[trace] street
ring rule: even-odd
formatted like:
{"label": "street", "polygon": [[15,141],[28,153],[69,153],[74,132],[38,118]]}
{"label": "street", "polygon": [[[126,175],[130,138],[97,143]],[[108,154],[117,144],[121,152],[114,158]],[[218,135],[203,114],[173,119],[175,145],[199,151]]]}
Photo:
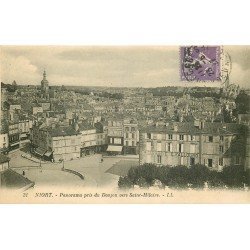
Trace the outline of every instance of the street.
{"label": "street", "polygon": [[35,188],[43,186],[45,187],[72,186],[77,188],[82,187],[117,187],[119,176],[105,171],[109,170],[115,164],[122,160],[118,157],[103,158],[103,162],[101,162],[101,154],[97,154],[78,159],[73,160],[64,162],[64,168],[76,171],[84,176],[84,181],[76,175],[68,172],[62,171],[63,163],[42,162],[40,168],[40,162],[36,159],[37,162],[25,158],[21,156],[24,153],[18,149],[17,151],[9,153],[10,161],[10,167],[17,172],[21,174],[24,172],[26,177],[31,180],[35,182]]}

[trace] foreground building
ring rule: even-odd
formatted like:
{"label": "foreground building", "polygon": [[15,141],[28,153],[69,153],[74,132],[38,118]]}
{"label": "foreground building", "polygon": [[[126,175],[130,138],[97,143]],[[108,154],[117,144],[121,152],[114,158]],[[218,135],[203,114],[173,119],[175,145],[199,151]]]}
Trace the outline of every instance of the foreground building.
{"label": "foreground building", "polygon": [[168,123],[164,125],[156,125],[143,128],[140,131],[140,164],[147,163],[152,163],[160,165],[184,165],[188,166],[196,164],[203,164],[212,169],[220,170],[227,165],[245,165],[246,157],[246,140],[247,128],[246,126],[234,123],[217,123],[194,121],[196,122],[180,122]]}
{"label": "foreground building", "polygon": [[80,157],[81,135],[70,126],[63,126],[52,124],[51,126],[47,126],[43,125],[42,126],[34,125],[31,131],[31,139],[32,151],[39,156],[48,160],[57,161],[55,162],[61,161],[65,161],[78,158]]}
{"label": "foreground building", "polygon": [[103,130],[103,126],[100,122],[93,124],[93,125],[87,122],[83,122],[85,123],[78,123],[77,126],[77,130],[81,135],[81,157],[105,151],[107,147],[107,135],[105,131]]}
{"label": "foreground building", "polygon": [[0,153],[0,189],[3,188],[17,189],[21,191],[27,190],[35,185],[35,183],[31,181],[22,175],[12,170],[9,165],[10,158]]}
{"label": "foreground building", "polygon": [[135,155],[138,154],[139,133],[137,120],[136,120],[132,118],[109,118],[107,124],[107,130],[108,146],[107,151],[111,154],[131,154]]}

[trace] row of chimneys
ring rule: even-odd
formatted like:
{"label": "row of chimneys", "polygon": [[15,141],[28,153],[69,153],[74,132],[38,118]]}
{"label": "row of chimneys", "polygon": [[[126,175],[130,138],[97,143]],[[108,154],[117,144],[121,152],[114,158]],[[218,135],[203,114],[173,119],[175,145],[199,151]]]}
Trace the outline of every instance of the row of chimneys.
{"label": "row of chimneys", "polygon": [[[204,121],[196,120],[194,122],[194,126],[199,129],[203,129],[205,124],[205,122]],[[156,127],[160,126],[164,126],[167,127],[171,124],[167,122],[168,123],[166,123],[162,121],[159,122],[156,122],[155,125]],[[178,130],[178,125],[175,121],[173,124],[173,128],[176,133]]]}

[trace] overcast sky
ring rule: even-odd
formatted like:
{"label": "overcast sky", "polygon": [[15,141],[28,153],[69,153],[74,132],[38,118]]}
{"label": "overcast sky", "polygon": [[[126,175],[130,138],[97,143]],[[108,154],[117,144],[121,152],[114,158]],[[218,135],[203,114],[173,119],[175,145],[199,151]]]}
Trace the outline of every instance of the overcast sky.
{"label": "overcast sky", "polygon": [[[150,87],[176,85],[194,85],[193,83],[186,83],[180,82],[179,69],[179,47],[175,46],[155,47],[152,46],[144,47],[83,47],[57,46],[43,47],[6,46],[1,48],[1,58],[0,62],[1,70],[0,74],[2,83],[12,83],[13,80],[20,84],[40,84],[42,77],[43,70],[46,69],[48,82],[52,85],[63,85],[105,86]],[[230,82],[238,84],[242,87],[250,87],[250,46],[225,46],[225,50],[230,54],[232,62],[232,71],[230,77]],[[218,83],[196,83],[195,85],[202,86],[218,86]]]}

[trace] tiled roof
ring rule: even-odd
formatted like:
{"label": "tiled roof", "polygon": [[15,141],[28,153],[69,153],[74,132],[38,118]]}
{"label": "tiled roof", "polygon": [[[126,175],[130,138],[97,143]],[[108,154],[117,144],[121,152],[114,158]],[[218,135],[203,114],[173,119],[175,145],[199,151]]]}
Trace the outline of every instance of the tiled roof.
{"label": "tiled roof", "polygon": [[69,136],[76,135],[80,134],[76,131],[70,126],[61,126],[57,125],[54,127],[50,126],[46,126],[42,128],[40,128],[44,131],[48,131],[51,136],[53,137],[64,136]]}
{"label": "tiled roof", "polygon": [[72,127],[68,126],[69,127],[59,127],[53,128],[50,132],[50,133],[52,137],[63,136],[67,136],[78,135],[79,133],[75,131]]}
{"label": "tiled roof", "polygon": [[205,122],[204,124],[204,128],[200,129],[194,126],[194,122],[177,122],[173,123],[169,123],[168,125],[164,126],[151,126],[143,127],[140,132],[150,132],[169,133],[173,133],[174,131],[174,124],[176,125],[177,129],[176,133],[197,134],[201,133],[204,134],[238,134],[240,131],[244,126],[239,124],[233,123],[217,123]]}
{"label": "tiled roof", "polygon": [[82,122],[84,123],[80,123],[78,124],[79,128],[80,131],[87,130],[95,129],[95,127],[89,123],[87,122]]}
{"label": "tiled roof", "polygon": [[1,184],[2,187],[11,188],[15,188],[17,189],[22,188],[29,185],[34,183],[25,177],[19,174],[11,169],[7,169],[1,173],[0,172]]}

